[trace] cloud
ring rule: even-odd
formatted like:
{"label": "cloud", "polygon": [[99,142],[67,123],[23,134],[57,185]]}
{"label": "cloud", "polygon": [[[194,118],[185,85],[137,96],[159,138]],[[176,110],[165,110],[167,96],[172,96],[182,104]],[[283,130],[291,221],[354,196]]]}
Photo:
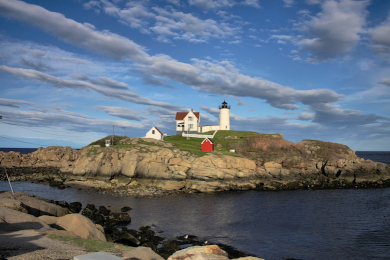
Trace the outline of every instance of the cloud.
{"label": "cloud", "polygon": [[310,5],[321,4],[321,2],[324,0],[305,0],[306,3]]}
{"label": "cloud", "polygon": [[390,118],[374,115],[376,114],[362,114],[362,112],[357,110],[333,108],[332,109],[322,110],[317,110],[312,120],[312,122],[318,123],[329,126],[342,127],[346,126],[350,127],[359,126],[364,126],[374,124],[378,124],[382,121],[390,121]]}
{"label": "cloud", "polygon": [[258,2],[258,0],[245,0],[240,2],[233,0],[189,0],[189,4],[192,5],[196,6],[200,8],[208,10],[215,9],[230,8],[237,5],[251,6],[252,7],[259,8],[260,6]]}
{"label": "cloud", "polygon": [[260,5],[258,0],[245,0],[243,1],[239,4],[246,6],[248,6],[256,8],[260,8]]}
{"label": "cloud", "polygon": [[0,106],[6,106],[10,107],[19,108],[19,105],[28,105],[32,106],[36,104],[29,102],[21,100],[8,99],[0,98]]}
{"label": "cloud", "polygon": [[156,15],[151,12],[146,8],[142,2],[128,2],[125,9],[121,9],[109,1],[103,0],[102,3],[104,12],[109,15],[118,17],[121,21],[123,23],[135,29],[140,29],[144,33],[149,33],[149,30],[147,28],[149,24],[148,19],[153,19]]}
{"label": "cloud", "polygon": [[123,82],[119,82],[115,80],[105,77],[99,77],[98,79],[90,81],[94,84],[95,84],[111,88],[120,89],[128,89],[128,85],[127,84]]}
{"label": "cloud", "polygon": [[379,53],[384,53],[389,54],[390,52],[390,15],[389,15],[386,21],[375,27],[368,30],[368,33],[371,37],[371,41],[375,44],[371,45],[372,49]]}
{"label": "cloud", "polygon": [[387,79],[383,79],[379,81],[379,83],[390,87],[390,78],[385,78]]}
{"label": "cloud", "polygon": [[51,68],[47,66],[40,63],[34,63],[33,61],[29,61],[25,59],[22,56],[20,59],[23,65],[27,66],[36,70],[43,71],[47,71],[51,70]]}
{"label": "cloud", "polygon": [[294,3],[294,0],[283,0],[284,2],[284,7],[292,7]]}
{"label": "cloud", "polygon": [[236,34],[240,31],[240,27],[233,27],[227,23],[219,23],[212,19],[202,20],[191,14],[187,14],[179,11],[162,9],[163,8],[155,7],[152,9],[157,12],[156,21],[155,25],[150,28],[150,30],[157,34],[167,37],[171,37],[174,39],[186,40],[191,42],[204,41],[210,38],[225,38],[230,37]]}
{"label": "cloud", "polygon": [[63,15],[59,13],[51,12],[37,5],[28,4],[24,2],[17,0],[10,1],[6,0],[0,0],[0,14],[9,17],[21,20],[38,27],[48,32],[52,33],[61,39],[69,43],[78,45],[83,47],[90,51],[99,53],[106,55],[115,59],[120,60],[126,57],[132,60],[143,62],[148,59],[148,55],[144,52],[142,47],[134,43],[133,41],[107,31],[99,32],[73,20],[67,18]]}
{"label": "cloud", "polygon": [[100,106],[95,107],[105,112],[110,115],[122,118],[128,120],[141,121],[147,118],[143,116],[142,117],[142,112],[131,109],[120,107]]}
{"label": "cloud", "polygon": [[[290,110],[300,108],[296,103],[300,102],[311,107],[316,108],[341,100],[343,96],[329,89],[297,90],[260,78],[253,78],[239,73],[237,69],[228,61],[214,62],[192,59],[193,65],[177,61],[166,55],[149,56],[142,47],[123,37],[107,32],[98,32],[72,20],[66,18],[61,14],[48,11],[41,7],[25,3],[17,0],[13,1],[0,0],[0,14],[25,21],[53,33],[65,41],[82,46],[92,51],[107,55],[118,60],[128,59],[148,74],[157,77],[165,78],[185,84],[199,91],[212,94],[231,95],[242,97],[252,97],[262,99],[272,106],[282,109]],[[20,69],[1,66],[0,69],[31,80],[39,80],[60,87],[66,87],[85,90],[92,89],[106,96],[141,104],[177,109],[179,107],[167,103],[154,101],[136,94],[117,89],[109,89],[86,82],[65,80],[48,75],[37,71]],[[321,22],[324,14],[317,18]],[[343,2],[350,3],[346,0]]]}
{"label": "cloud", "polygon": [[138,104],[148,105],[159,106],[166,108],[175,109],[182,108],[179,106],[163,102],[154,101],[148,98],[140,96],[140,95],[119,89],[108,88],[96,85],[91,83],[78,80],[67,80],[52,76],[38,71],[27,69],[15,68],[11,68],[0,64],[0,70],[26,79],[31,80],[47,83],[60,88],[69,88],[77,90],[93,90],[105,96]]}
{"label": "cloud", "polygon": [[365,19],[367,14],[365,7],[369,4],[368,0],[361,1],[343,0],[327,0],[322,5],[322,11],[316,16],[311,18],[311,20],[296,24],[297,29],[305,33],[297,39],[296,44],[300,47],[300,51],[303,52],[309,51],[311,55],[310,60],[314,61],[319,60],[328,60],[344,54],[352,50],[356,45],[360,39],[360,36],[366,23]]}
{"label": "cloud", "polygon": [[[155,33],[159,42],[170,43],[171,39],[178,40],[185,40],[196,43],[205,42],[210,38],[224,38],[232,36],[239,32],[240,28],[236,26],[234,27],[227,23],[220,23],[212,19],[203,20],[189,13],[184,13],[176,10],[171,7],[166,8],[154,7],[150,9],[146,6],[148,2],[131,2],[127,3],[125,8],[122,9],[111,3],[106,0],[102,1],[103,7],[97,6],[104,10],[106,14],[117,17],[120,21],[134,29],[138,29],[142,33],[148,34]],[[231,16],[230,19],[235,18],[240,18],[237,16]]]}
{"label": "cloud", "polygon": [[[62,111],[44,111],[46,112],[38,111],[0,111],[4,115],[3,119],[6,118],[13,119],[4,122],[15,125],[27,127],[50,127],[54,125],[71,131],[84,132],[89,132],[91,131],[99,133],[109,132],[109,126],[113,124],[134,128],[143,128],[144,125],[127,121],[115,120],[100,119],[81,114],[60,110]],[[47,132],[51,132],[44,128]]]}
{"label": "cloud", "polygon": [[137,73],[141,75],[143,79],[143,83],[148,85],[157,86],[163,86],[169,88],[174,89],[174,87],[168,84],[163,80],[157,78],[143,70],[138,69],[134,69],[130,71]]}
{"label": "cloud", "polygon": [[200,8],[207,9],[216,9],[233,7],[237,3],[233,0],[188,0],[189,4],[192,5],[196,6]]}

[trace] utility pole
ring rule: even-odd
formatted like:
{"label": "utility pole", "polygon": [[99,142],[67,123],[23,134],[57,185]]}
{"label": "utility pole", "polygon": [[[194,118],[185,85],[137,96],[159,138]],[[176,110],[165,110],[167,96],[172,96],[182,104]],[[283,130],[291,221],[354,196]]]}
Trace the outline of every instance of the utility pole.
{"label": "utility pole", "polygon": [[122,126],[123,130],[123,137],[125,136],[124,133],[124,129],[127,128]]}
{"label": "utility pole", "polygon": [[114,144],[114,127],[118,125],[110,125],[113,126],[112,140],[112,147]]}

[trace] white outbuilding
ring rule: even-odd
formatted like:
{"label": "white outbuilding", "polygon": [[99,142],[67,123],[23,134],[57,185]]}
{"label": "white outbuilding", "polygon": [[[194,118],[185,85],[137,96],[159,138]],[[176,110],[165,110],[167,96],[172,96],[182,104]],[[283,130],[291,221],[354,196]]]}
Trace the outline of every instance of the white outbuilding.
{"label": "white outbuilding", "polygon": [[164,136],[162,132],[156,127],[153,127],[147,132],[145,137],[148,138],[152,138],[158,140],[163,140],[163,136]]}

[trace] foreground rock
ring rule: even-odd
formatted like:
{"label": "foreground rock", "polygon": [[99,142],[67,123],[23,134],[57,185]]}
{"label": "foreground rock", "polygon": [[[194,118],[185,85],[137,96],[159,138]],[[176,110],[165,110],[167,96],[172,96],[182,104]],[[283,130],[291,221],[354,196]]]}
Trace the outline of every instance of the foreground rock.
{"label": "foreground rock", "polygon": [[0,207],[0,231],[14,231],[31,229],[38,230],[43,230],[41,231],[52,229],[45,222],[31,215],[5,207]]}
{"label": "foreground rock", "polygon": [[161,256],[155,253],[151,248],[145,247],[140,246],[128,252],[127,252],[123,255],[124,259],[131,260],[140,260],[138,259],[147,260],[165,260]]}
{"label": "foreground rock", "polygon": [[[169,260],[197,260],[195,259],[202,260],[228,260],[228,253],[223,250],[217,245],[211,245],[209,246],[195,246],[180,250],[171,255],[168,259]],[[245,260],[265,260],[256,257],[250,256],[246,257],[238,258],[236,259]]]}
{"label": "foreground rock", "polygon": [[28,213],[37,217],[43,215],[58,216],[63,216],[69,213],[68,209],[62,207],[51,203],[47,199],[33,195],[28,193],[20,192],[16,192],[13,194],[9,191],[0,193],[0,206],[4,206],[13,209]]}
{"label": "foreground rock", "polygon": [[[263,190],[300,189],[348,188],[390,187],[390,167],[385,164],[359,158],[346,146],[318,141],[306,140],[296,145],[291,147],[291,154],[264,152],[263,157],[256,158],[257,154],[245,153],[246,158],[212,153],[199,157],[188,152],[166,147],[153,143],[149,145],[141,144],[131,140],[135,145],[126,148],[94,147],[85,147],[79,150],[75,150],[68,147],[49,147],[45,149],[41,148],[33,153],[25,155],[13,152],[6,153],[0,152],[0,164],[6,168],[12,180],[40,179],[59,184],[59,188],[68,185],[73,185],[108,191],[119,194],[126,194],[144,196],[155,196],[179,192],[208,192],[234,190],[248,190],[252,189]],[[4,169],[0,169],[0,178],[5,179]]]}
{"label": "foreground rock", "polygon": [[72,232],[77,236],[84,239],[96,239],[102,241],[106,241],[106,238],[100,227],[100,229],[90,220],[84,216],[77,214],[70,214],[59,218],[56,222],[57,225],[63,228],[68,231]]}

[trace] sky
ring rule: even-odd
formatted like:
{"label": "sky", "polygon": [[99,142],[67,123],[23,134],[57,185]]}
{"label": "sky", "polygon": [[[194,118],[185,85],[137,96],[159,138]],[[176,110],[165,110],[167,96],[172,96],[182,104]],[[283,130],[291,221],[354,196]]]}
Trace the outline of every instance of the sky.
{"label": "sky", "polygon": [[231,129],[264,133],[281,133],[287,141],[298,142],[307,139],[319,140],[344,144],[357,151],[388,151],[390,146],[390,1],[386,0],[173,0],[24,0],[0,0],[0,117],[0,147],[43,147],[57,145],[78,148],[111,134],[142,138],[154,125],[167,135],[175,135],[175,113],[192,110],[201,113],[200,125],[219,124],[219,107],[225,99],[230,107]]}

